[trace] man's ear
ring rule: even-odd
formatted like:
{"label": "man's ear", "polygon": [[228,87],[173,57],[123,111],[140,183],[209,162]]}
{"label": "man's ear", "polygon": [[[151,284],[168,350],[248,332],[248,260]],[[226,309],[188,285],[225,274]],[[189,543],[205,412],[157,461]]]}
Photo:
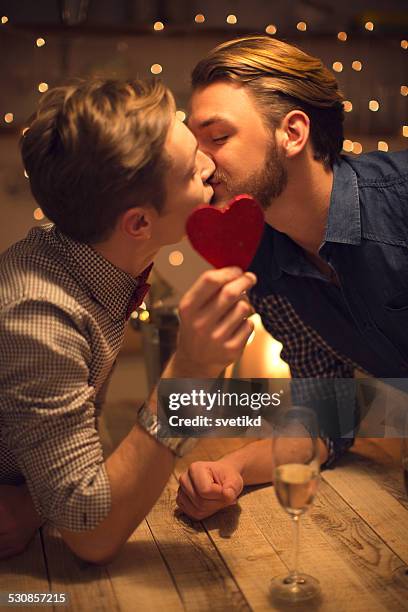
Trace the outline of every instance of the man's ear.
{"label": "man's ear", "polygon": [[126,210],[122,215],[119,221],[119,229],[127,236],[138,239],[145,239],[149,240],[151,238],[154,219],[155,215],[157,215],[152,207],[134,207]]}
{"label": "man's ear", "polygon": [[280,142],[282,148],[287,158],[293,158],[303,151],[309,140],[310,132],[310,120],[306,113],[298,109],[291,111],[282,119],[281,124],[278,129]]}

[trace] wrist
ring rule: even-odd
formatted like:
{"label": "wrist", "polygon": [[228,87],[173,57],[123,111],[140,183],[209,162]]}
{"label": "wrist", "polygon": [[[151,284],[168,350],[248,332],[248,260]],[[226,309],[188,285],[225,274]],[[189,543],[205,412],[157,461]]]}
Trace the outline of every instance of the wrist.
{"label": "wrist", "polygon": [[245,456],[239,452],[240,448],[239,450],[221,457],[218,461],[218,463],[222,464],[230,468],[231,468],[239,473],[243,480],[244,485],[248,483],[245,482],[245,469],[246,465]]}
{"label": "wrist", "polygon": [[170,361],[163,376],[169,378],[218,378],[223,370],[223,366],[218,364],[201,364],[193,361],[181,351],[177,350]]}

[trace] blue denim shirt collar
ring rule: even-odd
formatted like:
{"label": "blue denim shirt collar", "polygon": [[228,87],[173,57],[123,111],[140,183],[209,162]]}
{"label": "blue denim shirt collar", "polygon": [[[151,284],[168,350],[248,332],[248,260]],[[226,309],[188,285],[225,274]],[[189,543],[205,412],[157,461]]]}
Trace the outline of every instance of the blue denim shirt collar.
{"label": "blue denim shirt collar", "polygon": [[[342,156],[341,162],[333,166],[333,184],[325,236],[319,251],[323,255],[327,249],[329,243],[337,243],[357,245],[361,243],[361,228],[359,194],[356,173]],[[272,241],[272,256],[270,261],[269,276],[275,281],[281,276],[282,271],[294,275],[324,278],[321,274],[305,257],[301,248],[286,235],[268,226],[263,239]],[[261,251],[265,250],[261,246]]]}
{"label": "blue denim shirt collar", "polygon": [[360,212],[359,193],[356,173],[343,157],[339,164],[334,164],[333,171],[334,177],[325,236],[323,244],[327,242],[332,242],[357,245],[361,243],[361,227]]}

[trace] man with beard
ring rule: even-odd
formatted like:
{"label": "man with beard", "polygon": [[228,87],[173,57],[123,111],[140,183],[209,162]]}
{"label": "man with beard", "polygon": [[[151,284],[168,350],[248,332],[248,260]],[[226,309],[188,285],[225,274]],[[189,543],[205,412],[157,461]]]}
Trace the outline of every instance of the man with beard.
{"label": "man with beard", "polygon": [[[337,379],[353,378],[356,369],[376,377],[406,377],[408,373],[408,155],[406,151],[389,154],[375,152],[356,158],[342,155],[343,135],[343,99],[333,74],[317,59],[288,44],[266,36],[249,36],[221,44],[197,65],[193,72],[190,126],[197,138],[201,149],[215,161],[216,171],[212,179],[215,203],[220,203],[239,193],[248,193],[256,197],[264,208],[266,223],[263,240],[250,268],[258,275],[258,283],[251,292],[251,300],[268,331],[283,344],[282,357],[288,362],[295,384],[291,386],[297,403],[319,403],[323,413],[328,407],[323,396],[332,388],[341,418],[349,411],[352,434],[355,418],[353,385],[341,385]],[[187,514],[200,519],[237,500],[243,485],[273,481],[271,439],[253,443],[215,462],[193,463],[180,480],[178,503]],[[321,440],[321,454],[326,466],[333,465],[354,440],[343,427],[338,436],[330,431],[330,425]],[[306,387],[301,378],[320,379]]]}

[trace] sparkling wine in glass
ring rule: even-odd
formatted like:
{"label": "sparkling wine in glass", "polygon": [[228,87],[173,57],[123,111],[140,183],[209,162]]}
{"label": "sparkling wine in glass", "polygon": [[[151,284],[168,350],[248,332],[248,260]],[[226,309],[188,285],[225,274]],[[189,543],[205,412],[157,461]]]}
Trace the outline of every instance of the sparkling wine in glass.
{"label": "sparkling wine in glass", "polygon": [[294,538],[294,552],[292,569],[288,575],[276,577],[272,580],[271,593],[274,598],[292,603],[296,603],[315,598],[320,592],[319,582],[314,577],[298,572],[299,528],[299,522],[301,515],[305,513],[313,502],[317,490],[319,478],[319,465],[318,429],[315,414],[311,410],[301,407],[294,407],[285,411],[279,416],[274,429],[273,448],[274,482],[275,490],[279,503],[292,519]]}

